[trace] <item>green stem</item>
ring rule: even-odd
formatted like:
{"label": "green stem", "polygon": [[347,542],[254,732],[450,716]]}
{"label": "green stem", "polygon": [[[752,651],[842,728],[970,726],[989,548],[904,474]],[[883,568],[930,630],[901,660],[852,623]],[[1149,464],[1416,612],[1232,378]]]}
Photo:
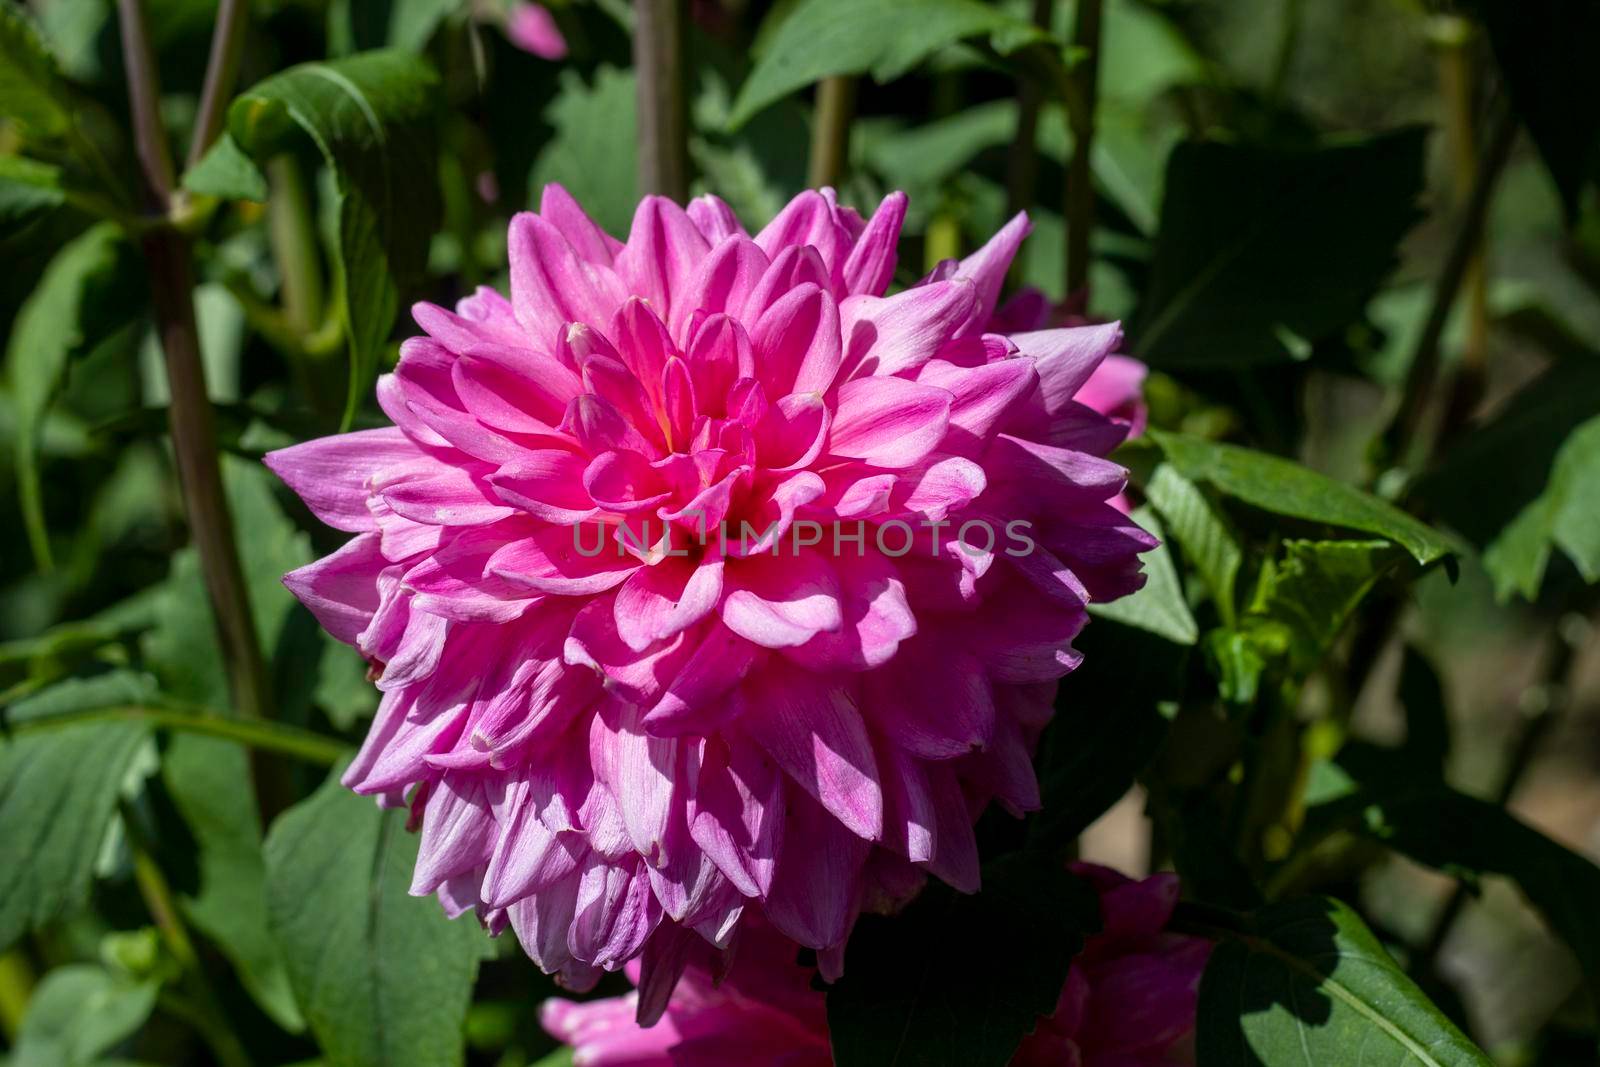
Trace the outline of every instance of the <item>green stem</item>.
{"label": "green stem", "polygon": [[195,712],[176,708],[145,705],[122,705],[66,713],[12,723],[8,726],[11,733],[20,735],[87,722],[116,721],[141,721],[157,728],[230,740],[255,751],[266,752],[325,767],[334,766],[349,754],[349,748],[341,741],[303,728],[265,720],[246,720],[209,712]]}
{"label": "green stem", "polygon": [[681,203],[688,199],[687,112],[684,51],[685,0],[634,0],[633,51],[637,82],[639,193],[658,193]]}
{"label": "green stem", "polygon": [[[1579,631],[1587,630],[1587,625],[1576,615],[1577,625],[1569,626],[1567,619],[1558,622],[1543,675],[1543,707],[1524,719],[1494,798],[1498,806],[1505,807],[1511,802],[1546,737],[1559,720],[1567,704],[1569,676],[1581,642]],[[1465,885],[1458,881],[1435,919],[1428,936],[1416,956],[1412,969],[1420,973],[1431,968],[1469,900],[1469,894]]]}
{"label": "green stem", "polygon": [[1281,102],[1298,45],[1300,22],[1300,0],[1282,0],[1282,20],[1273,68],[1268,86],[1268,97],[1275,105]]}
{"label": "green stem", "polygon": [[[269,678],[256,629],[220,472],[214,412],[208,396],[192,296],[195,282],[189,246],[181,234],[170,227],[152,227],[142,237],[159,338],[164,353],[171,401],[168,408],[169,428],[192,538],[197,548],[236,708],[243,718],[264,719],[271,707]],[[159,111],[160,90],[141,0],[119,0],[119,21],[132,117],[147,202],[152,214],[165,217],[169,212],[174,177],[167,136]],[[258,761],[254,770],[264,814],[271,814],[288,794],[282,776]]]}
{"label": "green stem", "polygon": [[1432,304],[1412,357],[1401,401],[1392,427],[1389,453],[1391,461],[1406,469],[1414,465],[1425,444],[1419,440],[1440,364],[1440,345],[1452,308],[1478,250],[1496,181],[1508,161],[1517,130],[1517,122],[1509,106],[1498,111],[1455,238],[1435,286]]}
{"label": "green stem", "polygon": [[310,334],[321,325],[324,308],[322,261],[305,180],[298,162],[291,154],[273,158],[267,165],[271,194],[268,201],[269,240],[281,278],[283,307],[287,324],[300,334]]}
{"label": "green stem", "polygon": [[169,951],[182,969],[196,1009],[192,1021],[210,1047],[220,1067],[251,1067],[251,1059],[221,1012],[180,912],[177,901],[164,875],[151,855],[135,812],[125,803],[122,808],[123,822],[128,832],[135,880],[145,904]]}
{"label": "green stem", "polygon": [[196,165],[214,143],[221,130],[237,79],[240,58],[248,21],[248,0],[221,0],[218,9],[203,87],[186,164],[190,168]]}
{"label": "green stem", "polygon": [[823,79],[817,86],[807,184],[812,188],[837,185],[847,170],[850,126],[855,110],[855,78],[848,76],[836,76]]}
{"label": "green stem", "polygon": [[1103,0],[1080,0],[1077,9],[1073,42],[1083,52],[1070,76],[1077,90],[1068,101],[1069,119],[1073,134],[1073,152],[1069,167],[1065,197],[1065,211],[1067,227],[1066,272],[1067,298],[1086,292],[1089,279],[1090,245],[1094,212],[1092,165]]}
{"label": "green stem", "polygon": [[33,969],[19,947],[0,955],[0,1030],[8,1043],[14,1046],[34,985]]}

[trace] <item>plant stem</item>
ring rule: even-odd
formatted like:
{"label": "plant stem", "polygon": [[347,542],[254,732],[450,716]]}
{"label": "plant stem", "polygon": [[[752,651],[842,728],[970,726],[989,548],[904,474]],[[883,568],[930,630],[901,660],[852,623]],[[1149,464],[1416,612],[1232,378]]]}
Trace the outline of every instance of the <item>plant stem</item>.
{"label": "plant stem", "polygon": [[350,751],[342,741],[303,728],[264,720],[248,721],[212,712],[193,712],[175,708],[144,705],[120,705],[48,716],[9,724],[9,730],[18,736],[80,723],[104,721],[143,721],[156,728],[214,737],[235,742],[257,751],[268,752],[323,767],[336,766]]}
{"label": "plant stem", "polygon": [[251,1059],[220,1011],[180,912],[170,886],[152,856],[135,813],[129,805],[123,804],[122,813],[131,848],[135,880],[145,904],[169,951],[182,969],[195,1005],[193,1021],[222,1067],[250,1067]]}
{"label": "plant stem", "polygon": [[[159,337],[165,357],[170,394],[169,426],[188,518],[201,563],[238,712],[246,718],[263,718],[270,706],[268,678],[256,631],[220,473],[214,414],[208,397],[193,304],[194,275],[189,249],[182,236],[170,227],[154,227],[142,236]],[[165,217],[174,179],[166,132],[158,112],[159,84],[140,0],[119,0],[119,19],[135,136],[149,208]]]}
{"label": "plant stem", "polygon": [[15,1046],[18,1032],[34,987],[33,970],[19,945],[0,955],[0,1031],[10,1045]]}
{"label": "plant stem", "polygon": [[813,188],[836,185],[847,170],[850,126],[855,108],[855,79],[849,75],[824,78],[817,86],[807,184]]}
{"label": "plant stem", "polygon": [[[1453,171],[1452,194],[1457,210],[1463,210],[1477,175],[1477,80],[1475,76],[1473,23],[1460,15],[1439,15],[1433,20],[1431,37],[1439,52],[1440,85],[1448,113],[1447,130]],[[1467,300],[1467,334],[1450,393],[1446,423],[1463,422],[1481,396],[1486,372],[1489,321],[1487,275],[1482,234],[1474,244],[1463,283]]]}
{"label": "plant stem", "polygon": [[634,0],[635,19],[633,49],[637,81],[637,106],[639,182],[641,194],[657,193],[683,203],[688,193],[687,113],[685,83],[686,72],[683,53],[685,10],[685,0]]}
{"label": "plant stem", "polygon": [[[1518,735],[1494,798],[1497,806],[1504,808],[1510,803],[1545,739],[1566,708],[1572,666],[1589,625],[1576,615],[1558,621],[1542,677],[1543,705],[1522,720]],[[1436,917],[1427,939],[1418,951],[1413,967],[1418,972],[1432,968],[1470,896],[1465,885],[1458,880],[1447,901]]]}
{"label": "plant stem", "polygon": [[1067,228],[1066,285],[1068,299],[1088,289],[1090,249],[1094,210],[1094,194],[1091,162],[1093,147],[1103,0],[1080,0],[1077,8],[1073,43],[1084,51],[1071,75],[1078,90],[1068,102],[1074,144],[1065,193],[1065,211]]}
{"label": "plant stem", "polygon": [[292,155],[284,154],[269,160],[267,170],[271,194],[268,200],[269,241],[281,278],[283,308],[288,325],[302,336],[312,333],[321,325],[324,308],[322,263],[305,180],[298,162]]}
{"label": "plant stem", "polygon": [[1391,430],[1390,459],[1404,468],[1413,465],[1413,451],[1420,451],[1419,439],[1440,363],[1440,343],[1452,309],[1479,246],[1495,184],[1509,157],[1517,130],[1516,118],[1507,106],[1496,113],[1482,160],[1452,245],[1435,286],[1433,302],[1413,354],[1399,408]]}
{"label": "plant stem", "polygon": [[[1018,105],[1016,133],[1009,154],[1007,172],[1007,215],[1012,216],[1025,209],[1033,202],[1037,185],[1037,128],[1045,93],[1037,78],[1024,77],[1019,80],[1017,97]],[[1033,25],[1049,30],[1054,0],[1034,0],[1032,14]]]}
{"label": "plant stem", "polygon": [[218,9],[208,62],[193,134],[185,167],[194,167],[210,148],[220,133],[236,81],[248,18],[248,0],[221,0]]}
{"label": "plant stem", "polygon": [[1298,44],[1301,17],[1300,0],[1282,0],[1282,13],[1276,53],[1267,91],[1268,98],[1275,106],[1281,103]]}

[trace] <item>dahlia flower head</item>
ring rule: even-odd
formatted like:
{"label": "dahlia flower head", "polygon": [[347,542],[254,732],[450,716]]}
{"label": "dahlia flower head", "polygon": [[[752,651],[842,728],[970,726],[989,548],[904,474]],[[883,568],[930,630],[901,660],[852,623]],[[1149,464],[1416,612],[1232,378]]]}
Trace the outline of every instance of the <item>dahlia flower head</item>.
{"label": "dahlia flower head", "polygon": [[[582,1003],[554,997],[541,1006],[541,1022],[551,1035],[573,1047],[578,1067],[720,1067],[735,1063],[755,1067],[829,1067],[833,1063],[824,994],[812,984],[812,969],[797,962],[794,945],[759,922],[745,922],[727,973],[715,972],[702,953],[689,966],[655,1027],[637,1024],[641,992]],[[1103,925],[1073,961],[1055,1012],[1041,1019],[1011,1060],[1012,1067],[1194,1067],[1193,1037],[1199,984],[1212,943],[1167,930],[1179,894],[1176,876],[1162,873],[1138,882],[1100,865],[1075,864],[1073,869],[1097,890]],[[637,965],[629,964],[629,975],[638,981]]]}
{"label": "dahlia flower head", "polygon": [[269,454],[267,463],[326,524],[355,535],[341,550],[284,578],[325,627],[368,659],[383,701],[344,783],[389,805],[409,804],[422,832],[412,892],[436,895],[452,916],[473,909],[493,933],[509,925],[538,965],[577,990],[640,956],[646,985],[674,983],[694,939],[725,946],[747,910],[819,954],[824,974],[837,976],[856,915],[904,903],[930,872],[964,891],[979,886],[973,819],[991,800],[1018,814],[1040,803],[1030,757],[1090,604],[1140,587],[1139,555],[1156,542],[1112,506],[1127,472],[1103,458],[1128,430],[1073,398],[1121,338],[1117,325],[997,334],[988,327],[1006,271],[1029,227],[1020,214],[973,255],[889,296],[906,196],[892,193],[866,221],[827,190],[801,193],[752,238],[720,199],[643,199],[625,244],[606,234],[554,184],[509,227],[510,299],[484,287],[449,310],[424,302],[377,399],[394,426],[327,437]]}

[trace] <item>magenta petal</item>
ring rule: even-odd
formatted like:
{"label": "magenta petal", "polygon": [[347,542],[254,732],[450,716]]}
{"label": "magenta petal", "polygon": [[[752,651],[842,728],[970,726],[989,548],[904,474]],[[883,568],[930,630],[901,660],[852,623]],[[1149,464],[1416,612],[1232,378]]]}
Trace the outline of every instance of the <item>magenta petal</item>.
{"label": "magenta petal", "polygon": [[819,632],[837,630],[843,622],[837,576],[821,552],[806,552],[785,560],[772,555],[753,556],[730,567],[726,575],[728,591],[721,615],[728,628],[758,645],[776,649],[802,644]]}
{"label": "magenta petal", "polygon": [[837,372],[841,356],[839,314],[831,295],[816,285],[803,285],[792,290],[769,308],[756,323],[750,336],[759,378],[770,396],[779,397],[792,393],[823,392],[830,386]]}
{"label": "magenta petal", "polygon": [[512,218],[508,239],[512,302],[518,320],[534,340],[552,339],[560,325],[576,321],[593,325],[608,322],[614,309],[624,301],[627,292],[610,268],[583,259],[552,222],[526,211]]}
{"label": "magenta petal", "polygon": [[952,643],[920,638],[904,646],[901,654],[880,670],[870,673],[863,684],[863,705],[876,728],[891,742],[918,757],[934,760],[948,759],[984,748],[994,733],[996,711],[991,687],[979,663],[972,656]]}
{"label": "magenta petal", "polygon": [[616,258],[616,270],[630,292],[649,301],[660,316],[669,317],[678,294],[686,293],[695,270],[711,248],[683,209],[665,197],[647,196],[638,205],[626,245]]}
{"label": "magenta petal", "polygon": [[881,295],[892,279],[897,260],[896,249],[909,198],[902,192],[896,191],[885,197],[857,240],[843,268],[844,291],[849,294]]}
{"label": "magenta petal", "polygon": [[367,506],[370,479],[377,470],[420,459],[423,451],[395,427],[326,437],[270,452],[263,458],[267,466],[302,498],[317,518],[336,529],[360,533],[378,528]]}
{"label": "magenta petal", "polygon": [[428,895],[447,879],[482,864],[493,846],[495,825],[489,812],[482,781],[471,776],[464,776],[460,779],[447,775],[434,784],[428,793],[417,860],[410,888],[411,895]]}
{"label": "magenta petal", "polygon": [[787,818],[782,855],[764,908],[767,916],[782,934],[807,947],[822,950],[844,940],[853,921],[857,884],[872,845],[852,832],[802,789],[790,788],[787,798]]}
{"label": "magenta petal", "polygon": [[704,194],[691,201],[687,207],[686,213],[708,243],[713,246],[730,236],[747,236],[746,231],[730,207],[724,201],[712,194]]}
{"label": "magenta petal", "polygon": [[913,370],[927,362],[943,346],[955,329],[970,318],[977,301],[976,288],[966,280],[952,280],[908,289],[891,297],[851,296],[840,305],[839,314],[844,347],[842,376],[894,375]]}
{"label": "magenta petal", "polygon": [[979,250],[961,261],[952,277],[971,281],[976,286],[977,302],[966,332],[974,332],[987,322],[998,302],[998,297],[1006,275],[1021,244],[1031,230],[1031,223],[1025,213],[1018,213]]}
{"label": "magenta petal", "polygon": [[946,433],[952,396],[946,391],[897,378],[869,377],[852,380],[840,386],[828,448],[835,455],[861,459],[878,467],[901,468],[914,465],[937,446]]}
{"label": "magenta petal", "polygon": [[540,203],[540,215],[552,223],[580,255],[593,262],[610,266],[623,245],[600,228],[563,186],[557,183],[548,183],[543,190]]}
{"label": "magenta petal", "polygon": [[740,725],[771,754],[788,775],[852,832],[867,840],[877,840],[883,833],[883,801],[873,749],[861,715],[852,697],[829,680],[795,669],[780,669],[776,665],[746,681],[741,690],[745,706]]}
{"label": "magenta petal", "polygon": [[657,641],[672,637],[706,616],[715,608],[722,591],[724,566],[721,559],[710,559],[698,564],[686,558],[671,556],[652,566],[640,568],[619,588],[615,609],[618,633],[631,648],[642,651]]}
{"label": "magenta petal", "polygon": [[283,582],[335,638],[353,645],[370,623],[380,604],[377,583],[378,574],[389,565],[380,552],[380,536],[376,533],[367,533],[353,539],[335,553],[285,575]]}

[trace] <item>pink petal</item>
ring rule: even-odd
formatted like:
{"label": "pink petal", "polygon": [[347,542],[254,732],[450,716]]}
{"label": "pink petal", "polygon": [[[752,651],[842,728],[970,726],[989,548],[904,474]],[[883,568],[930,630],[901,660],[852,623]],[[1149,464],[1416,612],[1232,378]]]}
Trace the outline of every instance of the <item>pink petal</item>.
{"label": "pink petal", "polygon": [[804,285],[794,289],[771,306],[757,321],[750,335],[759,377],[771,396],[781,397],[790,393],[823,392],[830,386],[838,370],[841,354],[838,310],[831,295],[816,285]]}
{"label": "pink petal", "polygon": [[1019,212],[979,250],[961,261],[953,276],[971,281],[977,288],[977,302],[967,332],[977,332],[988,320],[998,302],[999,293],[1018,249],[1031,230],[1031,224],[1024,212]]}
{"label": "pink petal", "polygon": [[870,377],[849,381],[839,388],[828,448],[831,454],[860,459],[878,467],[901,468],[912,466],[937,447],[948,427],[951,393],[898,378]]}
{"label": "pink petal", "polygon": [[549,11],[541,5],[516,0],[507,21],[507,36],[518,48],[547,60],[559,60],[567,55],[567,44]]}
{"label": "pink petal", "polygon": [[714,246],[729,236],[747,236],[746,231],[732,210],[724,201],[712,194],[704,194],[691,201],[685,211],[709,244]]}
{"label": "pink petal", "polygon": [[845,293],[877,296],[883,293],[892,279],[897,260],[896,248],[908,201],[905,193],[896,191],[885,197],[851,250],[843,269],[843,283]]}
{"label": "pink petal", "polygon": [[540,215],[552,223],[583,258],[611,267],[615,256],[623,246],[598,226],[564,187],[557,183],[549,183],[543,188],[540,204]]}
{"label": "pink petal", "polygon": [[561,449],[531,450],[519,463],[504,465],[486,478],[498,498],[546,522],[570,524],[592,517],[596,510],[593,500],[583,488],[583,478],[586,465],[582,457]]}
{"label": "pink petal", "polygon": [[674,302],[687,293],[690,281],[697,267],[710,250],[708,243],[681,207],[664,196],[646,196],[637,207],[625,248],[616,256],[616,269],[629,291],[646,299],[663,319],[671,316]]}
{"label": "pink petal", "polygon": [[953,642],[930,636],[903,645],[899,655],[882,667],[865,675],[861,702],[883,737],[914,755],[929,760],[945,760],[986,747],[993,734],[996,712],[991,688],[977,659]]}
{"label": "pink petal", "polygon": [[753,291],[770,265],[766,255],[750,239],[740,236],[731,236],[718,243],[696,266],[686,281],[681,299],[675,302],[669,322],[671,335],[687,345],[691,315],[700,312],[710,315],[719,313],[740,314]]}
{"label": "pink petal", "polygon": [[724,564],[720,558],[711,558],[699,563],[683,557],[669,556],[652,566],[638,568],[619,589],[615,606],[615,616],[619,635],[633,650],[642,651],[657,641],[669,638],[698,622],[714,609],[722,593]]}
{"label": "pink petal", "polygon": [[745,705],[739,726],[768,752],[788,775],[852,832],[867,840],[878,840],[883,830],[883,801],[873,749],[862,717],[852,698],[831,680],[794,668],[784,668],[775,660],[768,669],[748,678],[740,691]]}
{"label": "pink petal", "polygon": [[854,903],[862,868],[872,847],[870,842],[855,835],[802,790],[791,788],[787,795],[787,813],[782,856],[764,905],[764,914],[782,934],[804,946],[821,950],[844,940],[855,917]]}
{"label": "pink petal", "polygon": [[606,323],[628,293],[612,269],[583,259],[553,223],[529,211],[513,216],[508,235],[508,253],[513,306],[518,320],[534,340],[554,342],[555,332],[562,324],[577,321],[593,325]]}
{"label": "pink petal", "polygon": [[724,623],[736,633],[763,647],[780,648],[802,644],[818,632],[837,630],[842,624],[839,584],[834,572],[820,551],[782,557],[768,554],[743,559],[727,570],[725,578],[729,590],[721,610]]}
{"label": "pink petal", "polygon": [[978,295],[972,283],[959,279],[907,289],[891,297],[851,296],[840,305],[839,313],[845,352],[841,370],[844,377],[899,374],[922,366],[945,344],[955,330],[972,316]]}
{"label": "pink petal", "polygon": [[316,617],[319,623],[337,639],[353,645],[369,624],[379,605],[377,575],[390,564],[380,552],[380,535],[367,532],[353,539],[335,553],[284,575],[284,584]]}
{"label": "pink petal", "polygon": [[378,529],[366,505],[370,478],[378,470],[411,461],[421,456],[423,451],[396,427],[361,431],[322,438],[267,453],[263,462],[303,500],[317,518],[333,528],[358,533]]}

